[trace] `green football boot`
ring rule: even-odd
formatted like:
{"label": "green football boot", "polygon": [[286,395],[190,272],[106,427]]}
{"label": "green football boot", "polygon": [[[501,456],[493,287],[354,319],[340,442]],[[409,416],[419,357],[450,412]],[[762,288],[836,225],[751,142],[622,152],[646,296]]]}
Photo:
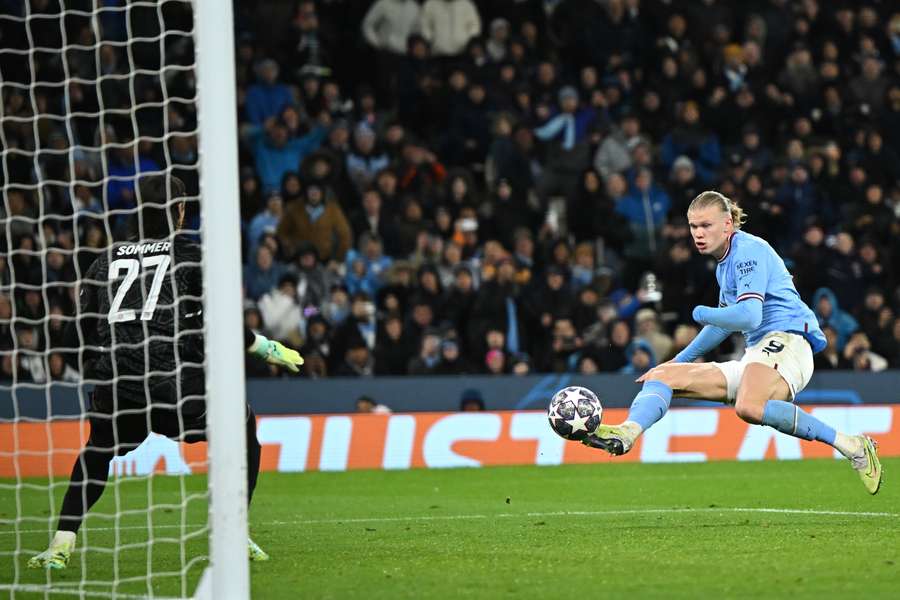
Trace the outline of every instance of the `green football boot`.
{"label": "green football boot", "polygon": [[852,458],[851,461],[853,467],[858,473],[868,493],[873,495],[877,493],[882,483],[883,472],[881,464],[877,454],[877,443],[869,437],[861,434],[859,437],[862,445],[862,451],[860,455]]}

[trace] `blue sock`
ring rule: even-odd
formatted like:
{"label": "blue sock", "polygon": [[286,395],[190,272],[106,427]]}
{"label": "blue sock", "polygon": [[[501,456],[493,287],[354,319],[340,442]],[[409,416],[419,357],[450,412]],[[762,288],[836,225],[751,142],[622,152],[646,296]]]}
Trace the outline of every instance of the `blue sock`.
{"label": "blue sock", "polygon": [[656,380],[648,380],[644,384],[642,389],[635,398],[630,408],[628,420],[636,422],[645,430],[651,426],[665,415],[669,408],[673,393],[672,389],[663,382]]}
{"label": "blue sock", "polygon": [[816,440],[834,446],[836,430],[789,402],[777,400],[769,400],[765,406],[762,423],[791,436],[811,441]]}

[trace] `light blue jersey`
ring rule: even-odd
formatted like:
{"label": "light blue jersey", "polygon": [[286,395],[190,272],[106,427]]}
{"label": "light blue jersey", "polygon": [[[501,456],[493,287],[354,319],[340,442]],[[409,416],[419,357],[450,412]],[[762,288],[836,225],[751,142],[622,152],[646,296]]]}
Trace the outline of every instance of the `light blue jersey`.
{"label": "light blue jersey", "polygon": [[812,310],[803,302],[794,286],[791,276],[780,257],[766,241],[749,233],[737,231],[729,238],[724,256],[719,260],[716,271],[716,277],[720,287],[719,307],[732,306],[745,300],[756,299],[762,301],[762,323],[755,329],[743,332],[748,346],[754,345],[768,333],[773,331],[792,332],[805,337],[815,353],[824,349],[827,343],[824,335]]}

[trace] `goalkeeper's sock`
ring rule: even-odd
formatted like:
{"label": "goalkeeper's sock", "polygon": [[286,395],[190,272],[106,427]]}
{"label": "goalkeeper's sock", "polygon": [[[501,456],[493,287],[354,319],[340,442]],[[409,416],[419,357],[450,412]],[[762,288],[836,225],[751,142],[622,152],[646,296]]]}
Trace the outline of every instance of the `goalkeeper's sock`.
{"label": "goalkeeper's sock", "polygon": [[51,542],[49,548],[52,551],[58,551],[71,552],[74,548],[77,534],[75,532],[63,530],[57,530],[52,541]]}
{"label": "goalkeeper's sock", "polygon": [[631,424],[639,427],[638,434],[647,429],[663,417],[669,409],[673,393],[672,389],[667,384],[657,380],[649,380],[644,383],[642,390],[637,395],[631,405],[627,421],[622,425]]}
{"label": "goalkeeper's sock", "polygon": [[844,449],[851,450],[842,443],[843,449],[835,445],[837,434],[833,428],[789,402],[778,400],[769,400],[765,406],[761,424],[769,426],[785,434],[810,441],[819,441],[831,445],[843,453]]}

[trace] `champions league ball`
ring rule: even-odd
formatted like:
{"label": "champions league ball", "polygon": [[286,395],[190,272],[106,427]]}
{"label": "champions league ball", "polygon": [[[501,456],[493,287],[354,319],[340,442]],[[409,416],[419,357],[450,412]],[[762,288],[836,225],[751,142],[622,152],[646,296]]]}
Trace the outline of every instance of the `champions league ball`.
{"label": "champions league ball", "polygon": [[569,440],[582,440],[589,434],[594,432],[601,422],[602,406],[597,396],[589,389],[578,386],[569,386],[557,392],[552,398],[548,410],[548,418],[551,428],[560,436]]}

